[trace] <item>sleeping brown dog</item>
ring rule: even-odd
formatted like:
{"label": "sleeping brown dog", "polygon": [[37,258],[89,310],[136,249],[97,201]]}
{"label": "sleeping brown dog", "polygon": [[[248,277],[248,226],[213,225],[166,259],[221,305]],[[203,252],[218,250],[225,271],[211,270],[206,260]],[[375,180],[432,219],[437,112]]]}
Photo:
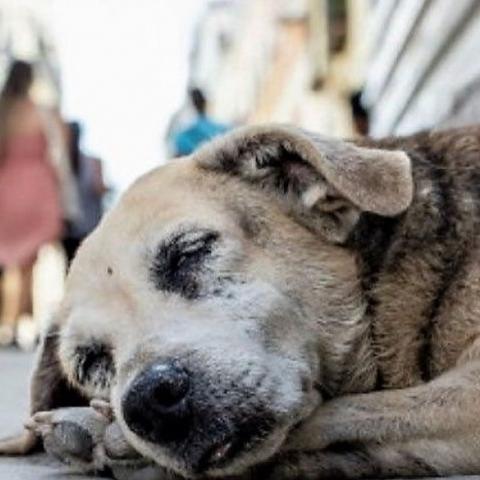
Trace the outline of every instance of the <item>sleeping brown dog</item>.
{"label": "sleeping brown dog", "polygon": [[[210,144],[190,157],[162,166],[138,180],[82,246],[70,272],[64,302],[45,337],[33,380],[32,413],[38,412],[29,423],[30,432],[1,444],[3,452],[27,452],[41,435],[48,451],[87,469],[122,466],[142,470],[147,478],[196,478],[307,479],[372,476],[418,476],[480,473],[480,349],[480,284],[478,234],[480,226],[480,127],[421,134],[408,138],[343,142],[282,126],[263,126],[240,129]],[[84,405],[96,398],[93,408],[64,408]]]}

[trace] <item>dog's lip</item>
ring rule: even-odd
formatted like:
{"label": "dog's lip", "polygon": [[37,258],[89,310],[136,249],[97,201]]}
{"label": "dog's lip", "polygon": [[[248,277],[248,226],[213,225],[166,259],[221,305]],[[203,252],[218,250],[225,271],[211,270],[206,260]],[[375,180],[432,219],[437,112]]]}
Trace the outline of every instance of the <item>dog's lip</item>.
{"label": "dog's lip", "polygon": [[222,467],[224,465],[231,459],[234,454],[234,446],[236,442],[232,439],[225,439],[216,443],[209,448],[202,457],[198,465],[195,469],[198,473],[202,473],[206,471]]}
{"label": "dog's lip", "polygon": [[255,446],[259,439],[250,436],[248,437],[236,436],[234,435],[229,438],[223,439],[211,446],[202,458],[201,462],[199,464],[200,469],[196,469],[197,473],[203,473],[211,471],[220,470],[226,467],[238,457]]}
{"label": "dog's lip", "polygon": [[214,447],[209,456],[209,465],[211,466],[216,464],[221,463],[229,457],[228,453],[233,449],[234,441],[227,441],[222,443],[215,447]]}
{"label": "dog's lip", "polygon": [[258,446],[265,438],[267,432],[257,429],[259,423],[255,422],[255,428],[250,424],[245,424],[238,427],[234,431],[213,443],[203,455],[199,464],[201,468],[196,471],[200,473],[219,471],[227,467],[238,458],[242,456]]}
{"label": "dog's lip", "polygon": [[205,472],[221,469],[227,466],[230,462],[234,460],[237,455],[242,452],[243,448],[249,442],[245,442],[232,436],[232,437],[224,439],[212,445],[205,453],[194,469],[195,473],[200,474],[205,474]]}

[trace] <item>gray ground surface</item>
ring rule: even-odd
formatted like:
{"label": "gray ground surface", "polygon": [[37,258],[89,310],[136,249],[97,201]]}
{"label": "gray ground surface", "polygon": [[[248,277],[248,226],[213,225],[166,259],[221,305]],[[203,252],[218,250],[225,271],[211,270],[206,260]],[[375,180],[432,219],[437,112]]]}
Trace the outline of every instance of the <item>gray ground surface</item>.
{"label": "gray ground surface", "polygon": [[[27,411],[29,374],[34,356],[13,350],[0,350],[0,436],[7,436],[19,431]],[[60,464],[50,460],[44,455],[37,455],[32,457],[20,458],[0,458],[0,480],[84,480],[88,477],[73,474]]]}

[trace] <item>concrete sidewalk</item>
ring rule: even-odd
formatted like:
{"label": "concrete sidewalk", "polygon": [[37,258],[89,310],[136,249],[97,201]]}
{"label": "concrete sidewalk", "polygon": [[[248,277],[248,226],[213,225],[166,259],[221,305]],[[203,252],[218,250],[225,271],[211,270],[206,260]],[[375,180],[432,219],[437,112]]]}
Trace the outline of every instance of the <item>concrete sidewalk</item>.
{"label": "concrete sidewalk", "polygon": [[[22,353],[17,350],[0,350],[0,436],[3,437],[20,431],[28,409],[28,383],[34,355]],[[31,457],[17,458],[10,458],[0,457],[0,480],[84,480],[89,477],[72,474],[65,466],[50,459],[45,455],[36,455]]]}

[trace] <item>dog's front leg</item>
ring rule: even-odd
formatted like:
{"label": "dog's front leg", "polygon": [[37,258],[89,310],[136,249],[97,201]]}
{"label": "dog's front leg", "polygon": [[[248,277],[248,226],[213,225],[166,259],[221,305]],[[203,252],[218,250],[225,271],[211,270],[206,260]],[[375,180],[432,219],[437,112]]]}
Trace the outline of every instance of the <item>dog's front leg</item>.
{"label": "dog's front leg", "polygon": [[[313,417],[295,432],[285,447],[301,463],[308,463],[310,470],[312,464],[321,462],[336,473],[347,470],[352,462],[362,466],[356,468],[365,475],[425,475],[430,471],[441,475],[479,473],[480,469],[480,361],[474,360],[458,367],[428,383],[407,389],[383,391],[342,397],[331,401],[318,408]],[[308,478],[308,469],[303,474]],[[294,471],[289,460],[290,470]],[[285,473],[284,478],[291,478]]]}
{"label": "dog's front leg", "polygon": [[262,467],[253,478],[257,480],[319,480],[376,478],[438,477],[448,475],[478,473],[478,453],[471,445],[479,439],[470,435],[455,442],[432,439],[393,444],[367,443],[338,444],[319,451],[295,451],[285,452],[272,462]]}

